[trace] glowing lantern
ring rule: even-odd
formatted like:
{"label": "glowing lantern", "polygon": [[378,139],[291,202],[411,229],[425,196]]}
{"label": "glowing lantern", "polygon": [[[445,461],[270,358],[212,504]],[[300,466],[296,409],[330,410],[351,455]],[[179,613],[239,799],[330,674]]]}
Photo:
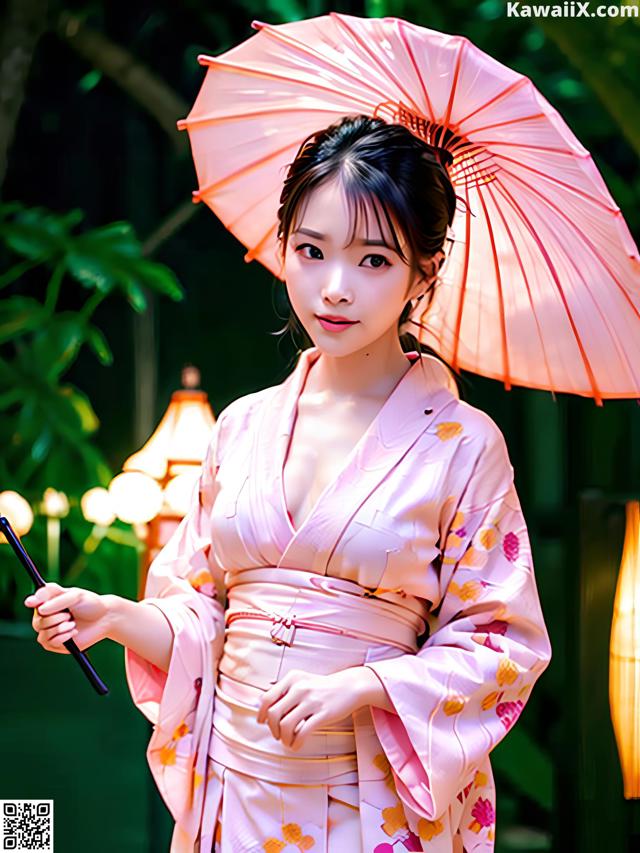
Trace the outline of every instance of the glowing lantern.
{"label": "glowing lantern", "polygon": [[95,487],[85,492],[81,499],[81,509],[86,520],[96,525],[103,527],[107,527],[115,520],[116,516],[111,495],[108,490],[101,487]]}
{"label": "glowing lantern", "polygon": [[161,508],[163,500],[162,491],[159,485],[153,478],[138,472],[124,472],[113,479],[109,485],[109,490],[117,516],[123,521],[129,523],[147,522],[157,515]]}
{"label": "glowing lantern", "polygon": [[200,469],[194,467],[191,471],[180,474],[169,481],[166,486],[164,492],[164,497],[165,505],[170,512],[178,516],[185,516],[191,504],[195,486],[198,479]]}
{"label": "glowing lantern", "polygon": [[[215,420],[206,392],[189,387],[173,392],[169,406],[155,431],[141,449],[128,458],[123,465],[123,471],[136,471],[144,473],[165,485],[169,479],[181,473],[188,472],[195,466],[199,468],[207,450]],[[184,385],[199,384],[199,372],[191,366],[183,371],[182,381]]]}
{"label": "glowing lantern", "polygon": [[182,370],[182,389],[173,393],[168,408],[154,432],[143,446],[125,461],[122,474],[118,475],[108,487],[115,501],[115,511],[120,519],[133,524],[137,537],[145,542],[145,553],[140,567],[138,597],[143,597],[147,570],[152,561],[169,539],[196,496],[195,487],[212,435],[215,419],[206,392],[197,389],[201,377],[196,367],[188,366]]}
{"label": "glowing lantern", "polygon": [[[33,524],[34,517],[33,512],[28,502],[18,493],[14,491],[9,490],[0,492],[0,514],[7,518],[16,534],[21,537],[28,533]],[[0,544],[7,544],[6,537],[0,532]]]}
{"label": "glowing lantern", "polygon": [[610,647],[609,696],[612,720],[622,769],[625,799],[640,798],[640,501],[629,501],[626,505],[626,529],[620,570],[617,583],[612,624]]}

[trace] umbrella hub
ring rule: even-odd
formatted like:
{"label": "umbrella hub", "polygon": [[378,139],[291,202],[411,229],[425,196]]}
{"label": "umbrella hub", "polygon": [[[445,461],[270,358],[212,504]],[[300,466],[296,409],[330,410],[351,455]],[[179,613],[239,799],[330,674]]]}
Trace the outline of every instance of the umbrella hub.
{"label": "umbrella hub", "polygon": [[420,113],[410,109],[404,102],[386,101],[379,104],[374,111],[374,117],[380,117],[389,122],[403,125],[425,142],[435,148],[441,163],[447,170],[453,185],[470,187],[488,183],[494,180],[500,168],[490,151],[481,145],[453,132],[449,127],[430,120]]}

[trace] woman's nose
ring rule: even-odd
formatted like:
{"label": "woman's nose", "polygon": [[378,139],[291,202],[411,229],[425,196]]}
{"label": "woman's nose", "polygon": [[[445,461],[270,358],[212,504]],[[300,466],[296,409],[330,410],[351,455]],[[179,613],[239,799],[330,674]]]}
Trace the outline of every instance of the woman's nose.
{"label": "woman's nose", "polygon": [[350,299],[346,274],[344,268],[338,265],[329,272],[326,280],[322,289],[323,298],[335,300]]}

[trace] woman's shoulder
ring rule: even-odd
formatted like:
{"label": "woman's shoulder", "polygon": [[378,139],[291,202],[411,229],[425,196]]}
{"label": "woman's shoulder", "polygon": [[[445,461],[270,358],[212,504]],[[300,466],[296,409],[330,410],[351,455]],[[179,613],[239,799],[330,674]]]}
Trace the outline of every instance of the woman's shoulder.
{"label": "woman's shoulder", "polygon": [[486,438],[498,438],[503,436],[502,431],[497,423],[486,411],[471,404],[467,401],[460,399],[455,401],[457,413],[461,420],[471,429],[476,433]]}
{"label": "woman's shoulder", "polygon": [[460,425],[458,430],[460,441],[475,457],[489,452],[509,455],[504,435],[499,425],[487,412],[461,399],[452,399],[442,414],[442,419]]}
{"label": "woman's shoulder", "polygon": [[479,507],[510,491],[515,478],[515,474],[507,444],[502,431],[497,423],[487,412],[463,400],[455,400],[450,403],[442,414],[443,426],[435,428],[438,435],[442,434],[449,449],[447,469],[443,493],[449,496],[455,496],[467,507]]}
{"label": "woman's shoulder", "polygon": [[264,404],[268,404],[274,397],[292,377],[288,375],[283,381],[237,397],[225,406],[220,412],[217,417],[218,433],[245,429],[249,426],[250,420]]}
{"label": "woman's shoulder", "polygon": [[239,435],[247,435],[252,413],[263,398],[267,389],[243,395],[229,402],[217,415],[212,431],[207,454],[207,458],[212,460],[212,465],[219,466],[225,454],[225,448],[235,445]]}
{"label": "woman's shoulder", "polygon": [[447,435],[459,435],[462,442],[480,449],[488,445],[504,443],[504,437],[500,428],[490,415],[482,410],[461,399],[453,371],[446,363],[432,355],[423,355],[423,363],[430,368],[432,380],[449,392],[449,398],[443,409],[437,422],[445,422],[455,428],[446,430]]}
{"label": "woman's shoulder", "polygon": [[219,437],[226,434],[244,430],[248,427],[251,417],[260,406],[272,395],[274,388],[268,387],[236,398],[226,405],[219,413],[216,420]]}

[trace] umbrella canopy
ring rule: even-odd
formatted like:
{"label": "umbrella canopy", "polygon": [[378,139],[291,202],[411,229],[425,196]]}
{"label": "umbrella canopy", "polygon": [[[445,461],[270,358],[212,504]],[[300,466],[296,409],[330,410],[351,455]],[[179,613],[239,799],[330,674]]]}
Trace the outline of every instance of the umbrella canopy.
{"label": "umbrella canopy", "polygon": [[604,398],[640,397],[640,260],[634,240],[591,157],[561,117],[526,77],[498,62],[463,37],[441,33],[395,18],[364,18],[334,13],[278,26],[253,21],[257,34],[217,57],[199,56],[207,72],[189,116],[177,124],[189,133],[199,186],[193,200],[205,202],[247,249],[245,261],[258,260],[279,278],[283,277],[276,251],[277,211],[286,171],[304,138],[347,115],[362,113],[402,124],[429,143],[449,150],[454,158],[448,170],[460,203],[452,226],[453,242],[430,307],[424,312],[419,301],[412,317],[416,336],[444,357],[452,366],[502,381],[507,388],[518,385],[591,397],[601,406]]}

